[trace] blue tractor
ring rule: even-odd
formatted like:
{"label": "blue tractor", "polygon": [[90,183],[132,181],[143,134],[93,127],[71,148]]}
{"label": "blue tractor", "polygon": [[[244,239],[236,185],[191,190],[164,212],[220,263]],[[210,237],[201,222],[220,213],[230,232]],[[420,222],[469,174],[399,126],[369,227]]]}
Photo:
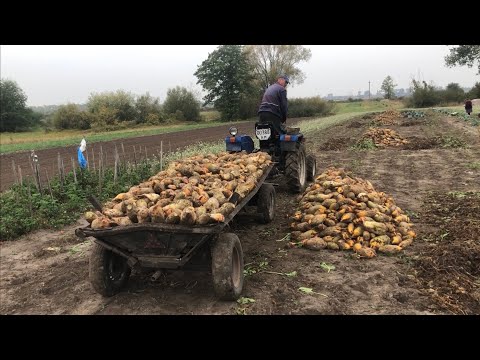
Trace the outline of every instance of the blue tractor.
{"label": "blue tractor", "polygon": [[260,151],[266,152],[271,155],[272,159],[276,165],[269,176],[284,175],[287,186],[293,193],[302,193],[305,189],[308,181],[313,181],[316,175],[316,158],[312,155],[307,155],[305,147],[305,138],[298,128],[287,128],[286,133],[278,133],[272,123],[263,123],[255,122],[255,134],[259,141],[260,145],[260,149],[254,149],[254,143],[251,137],[247,135],[238,135],[237,128],[233,127],[229,129],[230,136],[225,137],[226,150],[230,152],[236,152],[245,151],[248,153]]}

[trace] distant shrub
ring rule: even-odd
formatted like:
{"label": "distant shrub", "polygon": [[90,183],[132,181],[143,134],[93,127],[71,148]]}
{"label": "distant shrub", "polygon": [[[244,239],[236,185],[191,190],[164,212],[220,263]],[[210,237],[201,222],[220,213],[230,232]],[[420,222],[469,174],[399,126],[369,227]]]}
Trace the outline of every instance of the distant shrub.
{"label": "distant shrub", "polygon": [[465,97],[465,93],[463,89],[456,83],[451,83],[449,84],[448,84],[445,90],[440,93],[440,94],[443,99],[443,101],[448,103],[451,102],[458,103],[463,101]]}
{"label": "distant shrub", "polygon": [[104,106],[102,106],[97,109],[95,113],[91,114],[91,128],[98,131],[106,129],[109,126],[118,125],[117,115],[118,111],[112,108]]}
{"label": "distant shrub", "polygon": [[472,89],[468,92],[467,97],[471,99],[476,99],[480,98],[480,82],[477,82]]}
{"label": "distant shrub", "polygon": [[257,116],[258,109],[261,101],[261,96],[259,95],[252,95],[254,96],[243,97],[240,99],[239,106],[239,112],[238,112],[240,119],[246,119]]}
{"label": "distant shrub", "polygon": [[164,120],[160,103],[159,98],[153,97],[147,92],[146,94],[138,96],[135,103],[136,117],[136,123],[147,123],[153,125],[157,125]]}
{"label": "distant shrub", "polygon": [[180,110],[176,110],[174,116],[175,120],[180,121],[184,121],[185,119],[184,113]]}
{"label": "distant shrub", "polygon": [[423,85],[416,81],[417,80],[412,80],[413,86],[413,91],[411,96],[405,99],[406,106],[409,107],[419,108],[426,107],[434,106],[440,104],[442,100],[441,92],[432,85],[430,85],[423,81]]}
{"label": "distant shrub", "polygon": [[299,98],[289,99],[289,103],[288,114],[289,117],[303,117],[324,116],[330,114],[334,108],[334,104],[326,101],[317,96],[318,97],[303,98]]}
{"label": "distant shrub", "polygon": [[76,104],[67,104],[59,107],[56,112],[52,115],[52,119],[53,125],[56,129],[79,129],[84,130],[90,128],[92,119],[90,114],[84,111],[80,111]]}
{"label": "distant shrub", "polygon": [[116,113],[115,118],[119,121],[128,121],[135,120],[137,116],[137,112],[135,106],[135,100],[133,95],[129,92],[118,90],[115,92],[92,93],[89,97],[87,104],[88,111],[96,115],[106,109],[111,113]]}
{"label": "distant shrub", "polygon": [[149,125],[158,125],[160,124],[162,120],[159,114],[151,113],[149,113],[146,117],[145,122]]}
{"label": "distant shrub", "polygon": [[183,114],[184,120],[191,121],[197,121],[201,120],[200,113],[200,104],[196,99],[194,94],[183,87],[177,86],[176,88],[168,89],[167,94],[166,100],[163,104],[163,111],[167,114],[174,114],[178,121],[177,115],[177,111],[179,111]]}

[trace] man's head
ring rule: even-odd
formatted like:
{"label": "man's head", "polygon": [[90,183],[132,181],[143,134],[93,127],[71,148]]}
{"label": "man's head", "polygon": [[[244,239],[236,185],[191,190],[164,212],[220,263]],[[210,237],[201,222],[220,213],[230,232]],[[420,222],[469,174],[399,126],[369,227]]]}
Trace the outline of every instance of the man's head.
{"label": "man's head", "polygon": [[279,84],[285,87],[286,87],[286,85],[290,83],[289,78],[287,75],[283,74],[278,76],[277,81]]}

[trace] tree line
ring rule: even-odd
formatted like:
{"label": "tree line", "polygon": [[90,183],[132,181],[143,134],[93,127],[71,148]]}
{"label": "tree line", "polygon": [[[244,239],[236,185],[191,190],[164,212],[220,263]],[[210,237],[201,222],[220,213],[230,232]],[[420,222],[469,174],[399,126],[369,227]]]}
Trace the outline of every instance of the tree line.
{"label": "tree line", "polygon": [[[37,113],[26,107],[27,96],[15,81],[2,79],[0,84],[1,88],[2,112],[0,131],[24,131],[38,123],[41,118],[57,129],[86,129],[109,130],[140,124],[156,125],[171,120],[199,121],[202,103],[193,92],[179,86],[168,90],[165,101],[162,105],[158,98],[152,96],[148,93],[138,96],[122,90],[113,92],[95,93],[90,94],[85,109],[81,109],[77,104],[62,105],[52,114],[48,115]],[[220,112],[222,120],[246,119],[255,115],[264,89],[276,80],[276,76],[283,72],[289,74],[292,83],[302,83],[306,75],[298,68],[298,62],[310,60],[311,50],[298,45],[265,45],[257,46],[221,45],[205,59],[194,74],[207,94],[204,98],[203,106],[212,105]],[[312,100],[307,108],[311,109]]]}
{"label": "tree line", "polygon": [[[137,96],[123,90],[90,94],[85,110],[74,104],[61,105],[53,114],[46,116],[31,109],[26,106],[27,96],[15,81],[0,79],[0,132],[11,131],[24,131],[40,123],[43,118],[57,129],[90,129],[107,130],[131,126],[137,124],[147,124],[156,125],[171,120],[199,121],[202,104],[193,92],[179,86],[169,89],[164,103],[160,104],[159,98],[154,97],[147,93]],[[245,119],[255,116],[264,91],[270,84],[274,83],[279,74],[289,74],[291,84],[302,84],[306,76],[298,66],[302,62],[309,61],[311,57],[311,50],[300,45],[221,45],[215,50],[198,66],[194,74],[205,92],[203,106],[212,105],[221,113],[221,120],[228,121],[239,119]],[[417,107],[437,105],[443,102],[461,101],[463,97],[479,98],[480,82],[469,93],[465,94],[458,84],[449,84],[446,90],[440,90],[431,85],[413,80],[412,85],[413,94],[408,105]],[[445,60],[446,66],[473,66],[478,62],[480,72],[480,45],[461,45],[451,49]],[[289,116],[304,116],[299,114],[325,115],[332,109],[319,97],[294,100],[289,110]],[[388,75],[382,84],[382,90],[388,99],[394,98],[394,80]]]}
{"label": "tree line", "polygon": [[46,126],[58,129],[79,129],[110,130],[128,127],[137,124],[157,125],[171,120],[200,121],[200,103],[192,92],[183,87],[178,86],[174,88],[168,89],[165,101],[161,105],[159,98],[151,96],[148,92],[144,94],[137,96],[123,90],[99,93],[91,93],[85,105],[69,104],[58,106],[53,113],[47,114],[36,112],[26,106],[26,95],[15,81],[1,79],[0,83],[1,99],[1,118],[0,131],[25,131],[39,124],[42,119]]}
{"label": "tree line", "polygon": [[[445,89],[438,88],[432,83],[428,84],[428,82],[412,79],[411,88],[411,95],[403,99],[407,107],[414,107],[418,108],[425,107],[442,105],[446,106],[453,103],[461,103],[467,98],[471,99],[480,98],[480,82],[478,82],[467,92],[457,83],[449,83]],[[396,85],[392,77],[388,75],[384,80],[381,86],[381,90],[385,99],[394,99],[395,97],[394,89]]]}

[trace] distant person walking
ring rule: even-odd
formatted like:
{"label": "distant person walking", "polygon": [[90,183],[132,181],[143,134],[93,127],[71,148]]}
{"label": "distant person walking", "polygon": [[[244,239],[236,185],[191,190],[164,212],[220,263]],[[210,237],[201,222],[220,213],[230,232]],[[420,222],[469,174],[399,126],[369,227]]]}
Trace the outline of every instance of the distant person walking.
{"label": "distant person walking", "polygon": [[469,99],[467,99],[464,104],[465,104],[465,109],[468,115],[469,115],[473,112],[473,108],[472,101]]}

